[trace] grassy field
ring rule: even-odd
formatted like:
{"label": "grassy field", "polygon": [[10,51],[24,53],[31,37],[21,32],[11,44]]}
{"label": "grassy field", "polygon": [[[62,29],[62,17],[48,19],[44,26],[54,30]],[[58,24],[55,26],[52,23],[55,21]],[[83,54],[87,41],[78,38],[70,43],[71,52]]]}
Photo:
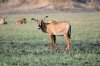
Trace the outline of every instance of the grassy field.
{"label": "grassy field", "polygon": [[[92,13],[49,13],[43,14],[45,13],[39,14],[24,14],[6,15],[2,15],[4,16],[8,16],[7,20],[9,24],[5,25],[0,25],[0,66],[100,66],[100,12],[94,12]],[[29,20],[33,17],[41,19],[42,18],[47,15],[50,17],[46,20],[53,20],[60,21],[67,20],[72,26],[71,46],[71,50],[70,54],[64,51],[66,45],[65,38],[60,36],[57,37],[58,49],[58,51],[52,50],[49,49],[49,37],[47,33],[43,33],[42,31],[37,29],[37,24],[33,21]],[[16,19],[23,18],[23,17],[27,18],[27,24],[23,25],[16,25],[15,23]]]}

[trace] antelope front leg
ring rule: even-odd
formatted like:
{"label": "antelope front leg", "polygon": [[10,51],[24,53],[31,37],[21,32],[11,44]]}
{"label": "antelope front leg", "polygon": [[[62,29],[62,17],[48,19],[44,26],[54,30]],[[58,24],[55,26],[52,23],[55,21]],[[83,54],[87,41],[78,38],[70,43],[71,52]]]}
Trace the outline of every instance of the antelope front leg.
{"label": "antelope front leg", "polygon": [[56,37],[57,36],[53,35],[53,39],[56,51],[58,49],[56,41]]}
{"label": "antelope front leg", "polygon": [[52,49],[52,40],[53,36],[51,34],[50,36],[50,49]]}

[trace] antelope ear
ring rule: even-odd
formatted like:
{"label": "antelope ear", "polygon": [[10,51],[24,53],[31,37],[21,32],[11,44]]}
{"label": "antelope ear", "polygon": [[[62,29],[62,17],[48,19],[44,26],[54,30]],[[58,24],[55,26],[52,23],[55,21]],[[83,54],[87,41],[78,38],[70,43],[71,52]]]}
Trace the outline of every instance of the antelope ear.
{"label": "antelope ear", "polygon": [[26,18],[23,18],[23,20],[26,20]]}
{"label": "antelope ear", "polygon": [[31,20],[37,20],[35,18],[31,18]]}
{"label": "antelope ear", "polygon": [[48,16],[45,16],[45,18],[48,18]]}
{"label": "antelope ear", "polygon": [[42,19],[44,20],[49,17],[47,16],[46,16]]}
{"label": "antelope ear", "polygon": [[33,21],[37,22],[40,21],[34,18],[31,18],[31,20],[35,20]]}

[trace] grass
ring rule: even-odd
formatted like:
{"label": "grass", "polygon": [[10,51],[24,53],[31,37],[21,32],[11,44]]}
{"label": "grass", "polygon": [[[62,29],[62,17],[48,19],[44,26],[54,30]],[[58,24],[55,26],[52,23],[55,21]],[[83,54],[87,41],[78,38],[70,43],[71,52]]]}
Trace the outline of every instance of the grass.
{"label": "grass", "polygon": [[[100,12],[95,12],[91,13],[49,13],[43,14],[45,13],[39,14],[24,14],[6,15],[2,15],[5,16],[10,16],[7,18],[8,24],[6,25],[0,25],[0,66],[100,66],[100,21]],[[46,20],[53,20],[60,21],[67,20],[72,26],[71,47],[71,51],[69,55],[66,51],[65,53],[64,49],[66,44],[65,43],[65,38],[63,37],[59,37],[58,35],[57,39],[58,47],[59,45],[58,51],[48,49],[49,47],[49,37],[47,33],[43,33],[42,31],[37,29],[37,26],[35,22],[30,20],[33,17],[41,19],[42,18],[47,15],[49,15],[49,18]],[[16,25],[15,23],[16,19],[23,18],[21,17],[26,17],[27,19],[27,24],[23,25]]]}

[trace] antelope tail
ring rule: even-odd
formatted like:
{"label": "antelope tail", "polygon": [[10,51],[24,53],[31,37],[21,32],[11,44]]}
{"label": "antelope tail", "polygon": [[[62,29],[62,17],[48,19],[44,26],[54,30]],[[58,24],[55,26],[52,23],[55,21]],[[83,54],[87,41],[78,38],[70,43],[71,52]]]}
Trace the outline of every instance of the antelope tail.
{"label": "antelope tail", "polygon": [[71,26],[70,24],[68,31],[68,37],[71,38]]}

